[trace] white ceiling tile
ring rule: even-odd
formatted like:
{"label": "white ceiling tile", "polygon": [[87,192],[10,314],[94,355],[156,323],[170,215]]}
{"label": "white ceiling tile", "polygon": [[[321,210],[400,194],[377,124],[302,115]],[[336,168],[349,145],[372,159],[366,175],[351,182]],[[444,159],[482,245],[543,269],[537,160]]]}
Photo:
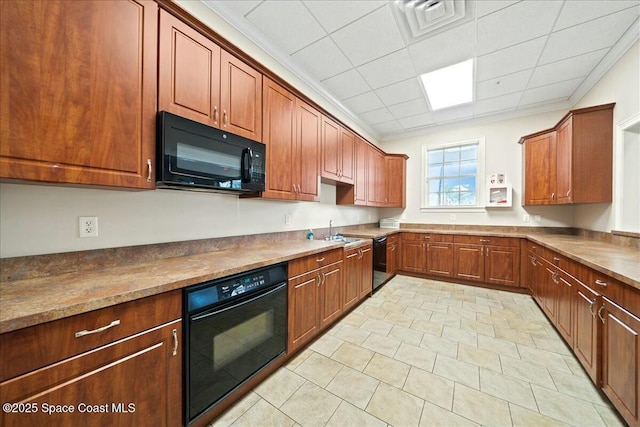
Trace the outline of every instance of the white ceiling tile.
{"label": "white ceiling tile", "polygon": [[367,123],[372,125],[375,124],[390,121],[394,119],[393,115],[390,112],[386,107],[379,109],[364,113],[359,116]]}
{"label": "white ceiling tile", "polygon": [[378,123],[371,126],[377,131],[384,134],[385,133],[389,133],[393,132],[400,131],[403,129],[399,122],[395,120],[391,121],[381,123]]}
{"label": "white ceiling tile", "polygon": [[415,76],[415,72],[410,58],[407,49],[403,49],[399,51],[386,56],[358,67],[358,70],[373,89],[377,89],[409,78]]}
{"label": "white ceiling tile", "polygon": [[377,89],[375,91],[379,98],[387,105],[392,105],[425,96],[417,78],[413,77],[412,78]]}
{"label": "white ceiling tile", "polygon": [[353,69],[322,81],[322,85],[326,87],[328,91],[334,94],[339,99],[345,99],[370,91],[371,89],[359,73],[354,69]]}
{"label": "white ceiling tile", "polygon": [[546,64],[570,57],[612,46],[624,33],[637,18],[640,12],[640,6],[636,8],[623,11],[551,34],[543,53],[542,53],[539,64]]}
{"label": "white ceiling tile", "polygon": [[389,6],[381,8],[335,32],[331,36],[339,47],[355,66],[374,60],[404,47],[404,42],[396,24]]}
{"label": "white ceiling tile", "polygon": [[351,64],[348,60],[337,47],[331,38],[327,36],[320,40],[300,50],[291,56],[297,62],[311,75],[320,80],[339,74],[352,68]]}
{"label": "white ceiling tile", "polygon": [[453,107],[441,110],[435,111],[431,113],[433,118],[435,122],[440,123],[444,123],[461,120],[465,119],[472,118],[473,114],[473,104],[472,103],[459,106]]}
{"label": "white ceiling tile", "polygon": [[475,22],[470,22],[453,29],[439,34],[412,45],[408,49],[417,73],[421,74],[458,63],[471,58],[475,57]]}
{"label": "white ceiling tile", "polygon": [[482,0],[476,2],[477,10],[477,17],[481,17],[505,8],[512,5],[516,3],[521,0]]}
{"label": "white ceiling tile", "polygon": [[422,98],[418,98],[410,101],[408,101],[388,107],[392,114],[398,119],[415,115],[419,114],[428,113],[429,111],[426,99]]}
{"label": "white ceiling tile", "polygon": [[326,31],[330,33],[367,14],[385,4],[384,0],[351,1],[339,0],[307,0],[304,3],[311,12],[325,29]]}
{"label": "white ceiling tile", "polygon": [[479,100],[491,98],[516,92],[520,92],[526,89],[533,70],[526,70],[519,72],[476,83],[476,99]]}
{"label": "white ceiling tile", "polygon": [[286,53],[290,54],[318,40],[326,35],[325,31],[300,1],[286,0],[272,0],[263,2],[245,17]]}
{"label": "white ceiling tile", "polygon": [[566,1],[554,28],[554,31],[556,31],[572,26],[613,13],[638,5],[638,0],[622,1],[624,0],[608,1],[580,0]]}
{"label": "white ceiling tile", "polygon": [[569,79],[587,76],[601,60],[609,49],[605,48],[600,50],[564,60],[545,65],[540,66],[535,69],[528,87],[533,88]]}
{"label": "white ceiling tile", "polygon": [[203,2],[211,7],[212,6],[214,10],[220,8],[231,11],[236,14],[243,16],[247,14],[264,0],[250,0],[238,1],[216,0],[204,0]]}
{"label": "white ceiling tile", "polygon": [[343,100],[343,104],[347,106],[350,110],[356,114],[358,114],[382,108],[384,107],[384,105],[373,91],[372,91],[350,98]]}
{"label": "white ceiling tile", "polygon": [[521,106],[559,99],[568,99],[578,87],[585,78],[578,78],[570,80],[526,90],[523,95],[520,105]]}
{"label": "white ceiling tile", "polygon": [[519,102],[522,95],[523,94],[520,92],[510,94],[475,102],[474,107],[474,116],[479,116],[498,111],[515,110]]}
{"label": "white ceiling tile", "polygon": [[436,122],[434,120],[431,113],[424,113],[426,114],[421,114],[413,116],[400,119],[398,121],[404,129],[408,129],[425,126],[432,125]]}
{"label": "white ceiling tile", "polygon": [[481,81],[534,67],[545,45],[546,36],[520,44],[482,56],[478,57],[476,67],[476,78]]}
{"label": "white ceiling tile", "polygon": [[481,55],[516,44],[545,35],[551,30],[563,2],[555,0],[540,0],[538,1],[524,1],[481,18],[477,19],[477,54]]}

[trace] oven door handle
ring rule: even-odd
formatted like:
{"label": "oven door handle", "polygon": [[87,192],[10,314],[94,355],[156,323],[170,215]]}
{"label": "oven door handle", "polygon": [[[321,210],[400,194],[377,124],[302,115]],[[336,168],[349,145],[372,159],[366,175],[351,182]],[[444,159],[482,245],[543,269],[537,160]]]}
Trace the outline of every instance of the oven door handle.
{"label": "oven door handle", "polygon": [[190,321],[196,321],[204,319],[214,315],[222,313],[231,309],[234,309],[242,306],[267,296],[287,286],[287,282],[285,282],[272,289],[267,292],[259,294],[254,297],[244,301],[238,304],[233,304],[221,309],[213,311],[190,317]]}

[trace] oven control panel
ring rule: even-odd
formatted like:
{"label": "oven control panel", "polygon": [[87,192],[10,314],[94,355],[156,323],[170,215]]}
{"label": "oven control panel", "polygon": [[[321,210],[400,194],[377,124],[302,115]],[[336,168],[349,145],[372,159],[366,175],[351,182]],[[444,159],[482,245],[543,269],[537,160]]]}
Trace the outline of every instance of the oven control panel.
{"label": "oven control panel", "polygon": [[185,293],[187,305],[186,309],[189,313],[214,306],[234,298],[239,297],[243,294],[252,292],[260,288],[267,287],[287,281],[287,271],[286,264],[284,263],[265,268],[243,273],[238,275],[220,279],[185,288]]}

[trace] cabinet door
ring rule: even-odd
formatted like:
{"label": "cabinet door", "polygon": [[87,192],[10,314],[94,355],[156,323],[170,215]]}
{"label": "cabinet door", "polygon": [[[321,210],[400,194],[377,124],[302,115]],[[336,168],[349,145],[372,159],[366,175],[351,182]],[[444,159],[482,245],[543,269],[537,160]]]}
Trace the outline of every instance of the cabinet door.
{"label": "cabinet door", "polygon": [[596,385],[600,384],[599,367],[599,352],[598,348],[599,338],[599,321],[596,316],[597,309],[601,306],[600,301],[600,295],[579,281],[576,281],[574,297],[574,344],[573,349],[576,356]]}
{"label": "cabinet door", "polygon": [[640,421],[639,415],[640,401],[639,385],[640,381],[640,319],[630,313],[606,298],[603,298],[603,307],[598,313],[604,320],[602,350],[602,389],[625,420],[630,425],[638,425]]}
{"label": "cabinet door", "polygon": [[543,266],[543,277],[541,285],[541,293],[542,307],[554,324],[556,320],[557,302],[557,296],[556,298],[557,288],[555,281],[554,283],[554,278],[557,271],[554,266],[544,261]]}
{"label": "cabinet door", "polygon": [[386,207],[406,207],[406,159],[403,157],[389,156],[385,156],[386,182]]}
{"label": "cabinet door", "polygon": [[426,243],[419,241],[408,241],[403,240],[402,243],[401,260],[402,258],[401,267],[402,270],[411,272],[424,273],[426,270],[426,258],[425,254],[426,248]]}
{"label": "cabinet door", "polygon": [[485,246],[485,282],[511,286],[518,286],[520,269],[520,251],[519,247],[507,247]]}
{"label": "cabinet door", "polygon": [[295,199],[309,201],[318,201],[320,194],[319,167],[321,140],[321,122],[322,116],[317,110],[299,99],[296,99],[297,120],[296,133],[296,153],[294,157],[297,164],[295,176],[297,181],[298,191]]}
{"label": "cabinet door", "polygon": [[454,273],[454,252],[452,243],[446,243],[434,242],[427,244],[427,273],[430,274],[448,277],[452,277]]}
{"label": "cabinet door", "polygon": [[369,148],[368,171],[368,177],[367,206],[384,206],[386,195],[385,177],[386,177],[384,154],[373,148]]}
{"label": "cabinet door", "polygon": [[540,205],[555,204],[556,182],[556,132],[554,131],[529,139],[524,142],[525,148],[525,186],[524,205]]}
{"label": "cabinet door", "polygon": [[557,173],[556,184],[556,191],[557,195],[556,200],[556,204],[572,203],[573,200],[572,195],[572,144],[573,142],[572,137],[573,121],[570,115],[560,126],[557,131],[556,150],[556,169]]}
{"label": "cabinet door", "polygon": [[0,91],[0,178],[6,178],[63,183],[91,184],[138,188],[155,188],[155,177],[151,175],[150,165],[155,165],[158,6],[155,2],[142,0],[109,2],[103,1],[78,2],[74,1],[0,1],[0,26],[2,30],[0,41]]}
{"label": "cabinet door", "polygon": [[359,205],[365,205],[367,200],[366,193],[367,195],[367,177],[368,169],[367,171],[368,159],[368,146],[364,141],[358,138],[356,142],[355,151],[355,170],[354,189],[355,193],[354,198],[354,204]]}
{"label": "cabinet door", "polygon": [[321,177],[338,181],[339,179],[340,158],[341,152],[340,148],[341,132],[341,127],[331,119],[323,115],[322,120],[322,160]]}
{"label": "cabinet door", "polygon": [[373,275],[373,254],[371,246],[366,248],[362,249],[362,258],[360,264],[362,274],[360,292],[360,299],[366,298],[366,297],[371,295],[372,291],[373,281],[372,283]]}
{"label": "cabinet door", "polygon": [[[39,405],[36,413],[8,413],[4,410],[0,415],[0,424],[4,426],[47,425],[69,426],[74,425],[99,425],[122,426],[140,425],[173,426],[182,425],[182,350],[179,346],[182,328],[180,319],[172,322],[34,371],[4,382],[0,384],[0,398],[4,402],[26,402]],[[73,405],[73,412],[48,414],[44,405]]]}
{"label": "cabinet door", "polygon": [[220,93],[220,47],[189,26],[162,9],[160,12],[158,81],[158,110],[170,112],[210,126],[220,127],[219,121]]}
{"label": "cabinet door", "polygon": [[342,299],[342,260],[341,262],[322,268],[320,288],[321,300],[321,316],[320,325],[322,329],[331,323],[341,315],[343,306]]}
{"label": "cabinet door", "polygon": [[348,184],[354,184],[355,170],[355,135],[347,129],[342,128],[341,133],[341,153],[340,178],[340,182]]}
{"label": "cabinet door", "polygon": [[545,289],[544,283],[546,278],[545,274],[546,270],[543,262],[537,255],[530,253],[531,271],[531,281],[532,295],[541,308],[543,305],[543,296]]}
{"label": "cabinet door", "polygon": [[290,279],[288,285],[288,341],[287,352],[290,353],[307,342],[319,332],[319,313],[320,305],[318,287],[320,283],[320,269],[306,274]]}
{"label": "cabinet door", "polygon": [[387,263],[387,273],[388,277],[396,274],[398,268],[397,263],[397,254],[399,245],[397,241],[393,242],[388,242],[387,249],[386,257]]}
{"label": "cabinet door", "polygon": [[256,141],[262,142],[262,75],[257,71],[224,50],[221,50],[221,82],[220,92],[222,113],[221,120],[221,128]]}
{"label": "cabinet door", "polygon": [[344,291],[343,306],[345,311],[356,304],[360,297],[362,276],[361,261],[361,253],[357,248],[349,251],[345,251],[344,264]]}
{"label": "cabinet door", "polygon": [[455,277],[476,281],[484,281],[484,251],[483,246],[476,245],[454,244],[455,272]]}
{"label": "cabinet door", "polygon": [[555,325],[558,330],[570,347],[574,346],[573,337],[574,302],[575,298],[575,279],[561,271],[552,281],[555,285],[556,293],[556,305],[557,309]]}
{"label": "cabinet door", "polygon": [[264,141],[267,152],[266,187],[262,197],[282,199],[295,199],[297,189],[293,177],[300,174],[300,162],[295,159],[296,117],[296,111],[295,106],[296,100],[295,96],[269,79],[264,78],[264,92],[263,96],[264,106],[263,116],[264,120]]}

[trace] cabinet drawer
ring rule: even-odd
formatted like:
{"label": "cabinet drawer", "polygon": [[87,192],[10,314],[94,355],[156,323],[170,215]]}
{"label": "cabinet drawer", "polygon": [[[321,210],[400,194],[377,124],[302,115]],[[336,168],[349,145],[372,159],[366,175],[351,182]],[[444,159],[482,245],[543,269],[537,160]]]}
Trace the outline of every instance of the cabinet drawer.
{"label": "cabinet drawer", "polygon": [[456,235],[455,235],[454,240],[455,243],[473,244],[484,245],[498,246],[515,247],[519,247],[519,239],[517,238],[494,237],[486,236]]}
{"label": "cabinet drawer", "polygon": [[615,279],[594,270],[590,270],[589,280],[586,284],[597,292],[599,292],[634,315],[640,317],[640,291]]}
{"label": "cabinet drawer", "polygon": [[449,243],[453,242],[453,235],[448,234],[428,233],[403,233],[403,240],[416,241],[434,242]]}
{"label": "cabinet drawer", "polygon": [[[81,353],[121,339],[182,317],[182,305],[181,290],[169,292],[81,314],[0,335],[0,369],[2,381]],[[108,326],[105,330],[98,331]]]}
{"label": "cabinet drawer", "polygon": [[288,275],[290,279],[297,276],[336,262],[343,260],[343,249],[339,248],[296,259],[289,262],[288,267]]}

